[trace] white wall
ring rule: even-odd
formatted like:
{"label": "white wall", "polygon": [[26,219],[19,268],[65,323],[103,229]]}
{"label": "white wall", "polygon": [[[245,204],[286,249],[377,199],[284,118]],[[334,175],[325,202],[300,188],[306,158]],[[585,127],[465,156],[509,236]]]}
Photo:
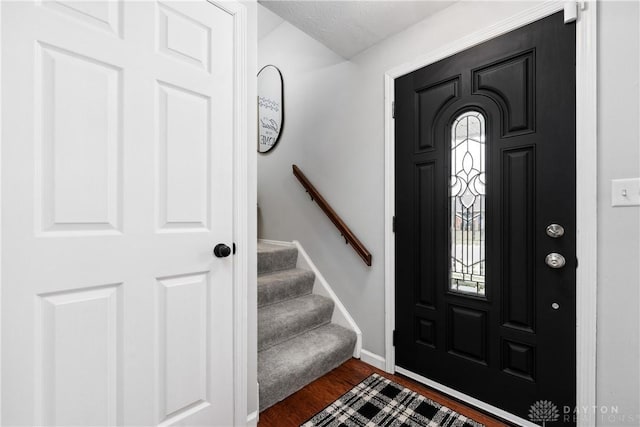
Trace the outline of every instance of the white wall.
{"label": "white wall", "polygon": [[[611,179],[640,177],[640,135],[639,76],[640,72],[639,55],[640,50],[639,25],[640,8],[637,2],[602,2],[599,6],[599,54],[598,175],[598,263],[597,400],[599,405],[618,406],[620,414],[635,415],[635,419],[625,420],[627,425],[640,426],[640,373],[639,324],[640,224],[640,211],[639,207],[611,208]],[[605,426],[608,421],[606,417],[599,422]]]}
{"label": "white wall", "polygon": [[[531,2],[466,2],[456,4],[347,61],[285,22],[259,41],[259,67],[272,62],[282,70],[285,82],[285,123],[281,140],[273,151],[258,158],[259,235],[264,239],[300,240],[363,331],[363,348],[384,356],[384,300],[383,235],[384,195],[383,72],[530,7]],[[599,13],[600,89],[601,106],[599,116],[599,246],[598,403],[619,407],[619,412],[634,416],[640,413],[638,308],[640,304],[638,291],[639,229],[639,208],[610,208],[610,178],[639,176],[638,37],[639,16],[637,3],[604,2]],[[330,222],[305,193],[290,172],[292,162],[300,167],[373,254],[373,266],[368,268],[344,241]],[[608,425],[607,419],[598,421],[600,425]],[[630,423],[640,424],[639,418]]]}

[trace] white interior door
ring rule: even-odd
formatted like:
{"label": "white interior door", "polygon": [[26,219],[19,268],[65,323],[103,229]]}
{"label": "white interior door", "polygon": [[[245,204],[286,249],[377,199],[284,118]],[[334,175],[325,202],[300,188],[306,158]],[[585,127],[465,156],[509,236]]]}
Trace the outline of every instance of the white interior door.
{"label": "white interior door", "polygon": [[234,106],[233,15],[205,0],[190,2],[2,2],[2,425],[130,425],[229,425],[233,423],[232,257],[216,258],[211,253],[216,243],[232,244],[232,174]]}

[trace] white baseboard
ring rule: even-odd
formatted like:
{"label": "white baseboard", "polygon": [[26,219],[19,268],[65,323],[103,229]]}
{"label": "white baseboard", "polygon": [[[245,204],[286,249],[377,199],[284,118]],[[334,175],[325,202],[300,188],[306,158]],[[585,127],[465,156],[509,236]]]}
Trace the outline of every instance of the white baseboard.
{"label": "white baseboard", "polygon": [[290,247],[294,246],[294,244],[290,242],[282,241],[267,239],[258,239],[258,242],[261,243],[279,246]]}
{"label": "white baseboard", "polygon": [[385,358],[367,350],[362,349],[360,353],[360,360],[372,366],[381,370],[385,370]]}
{"label": "white baseboard", "polygon": [[247,416],[247,421],[246,423],[247,427],[256,427],[257,425],[259,416],[258,411],[255,411]]}
{"label": "white baseboard", "polygon": [[[313,293],[327,297],[333,300],[334,304],[334,309],[332,317],[332,323],[342,326],[355,332],[356,336],[356,344],[354,350],[353,357],[360,358],[362,338],[362,334],[360,329],[357,325],[354,320],[324,277],[313,262],[305,250],[299,242],[295,240],[291,243],[298,249],[297,268],[300,268],[313,271],[315,275],[315,280],[313,288]],[[276,244],[271,241],[268,243]]]}

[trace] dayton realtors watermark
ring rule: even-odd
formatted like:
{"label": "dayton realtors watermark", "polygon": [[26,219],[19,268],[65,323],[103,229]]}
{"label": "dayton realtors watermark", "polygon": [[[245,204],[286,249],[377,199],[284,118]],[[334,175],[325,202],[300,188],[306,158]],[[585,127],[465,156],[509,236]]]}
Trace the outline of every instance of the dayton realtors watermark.
{"label": "dayton realtors watermark", "polygon": [[617,406],[585,406],[579,407],[563,406],[559,407],[552,402],[547,400],[540,400],[531,405],[528,416],[530,421],[541,424],[544,427],[548,423],[576,423],[578,418],[591,424],[612,425],[619,424],[636,425],[640,425],[640,414],[631,415],[622,413]]}

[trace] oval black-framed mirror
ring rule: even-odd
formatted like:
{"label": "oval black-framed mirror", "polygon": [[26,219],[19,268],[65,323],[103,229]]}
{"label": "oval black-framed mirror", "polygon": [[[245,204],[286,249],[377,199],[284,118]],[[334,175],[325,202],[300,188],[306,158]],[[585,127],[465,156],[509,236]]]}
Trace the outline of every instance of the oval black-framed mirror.
{"label": "oval black-framed mirror", "polygon": [[283,80],[280,70],[275,65],[265,65],[258,73],[258,153],[265,153],[274,148],[280,138],[284,121],[284,103]]}

